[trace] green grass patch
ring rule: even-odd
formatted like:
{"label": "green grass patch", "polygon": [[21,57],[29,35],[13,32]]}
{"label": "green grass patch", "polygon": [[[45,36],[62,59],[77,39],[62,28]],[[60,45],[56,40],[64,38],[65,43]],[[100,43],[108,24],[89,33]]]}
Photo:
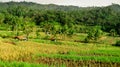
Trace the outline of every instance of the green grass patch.
{"label": "green grass patch", "polygon": [[[42,64],[33,63],[23,62],[18,62],[16,61],[12,62],[4,61],[0,61],[0,67],[56,67],[54,65]],[[65,65],[60,65],[62,66],[58,66],[61,67],[65,67]]]}
{"label": "green grass patch", "polygon": [[54,41],[41,39],[31,39],[31,41],[40,43],[51,44],[59,45],[63,44],[65,44],[59,41]]}
{"label": "green grass patch", "polygon": [[120,57],[120,52],[119,54],[120,50],[90,50],[88,51],[81,51],[77,53],[77,54],[81,55],[79,54],[86,55],[94,55],[97,56],[95,55],[100,56],[111,56]]}
{"label": "green grass patch", "polygon": [[78,61],[87,61],[91,60],[101,62],[120,62],[120,57],[106,56],[82,56],[72,55],[68,55],[54,54],[48,54],[50,55],[46,54],[38,54],[37,57],[43,57],[56,58],[66,59]]}
{"label": "green grass patch", "polygon": [[6,62],[8,61],[4,62],[6,61],[0,61],[0,67],[50,67],[48,65],[42,64],[37,64],[24,62],[15,62],[17,61],[11,62]]}

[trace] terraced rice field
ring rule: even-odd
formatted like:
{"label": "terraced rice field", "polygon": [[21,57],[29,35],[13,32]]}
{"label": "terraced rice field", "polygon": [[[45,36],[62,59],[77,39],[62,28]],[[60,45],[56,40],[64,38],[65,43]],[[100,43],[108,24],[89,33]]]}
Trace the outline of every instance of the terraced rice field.
{"label": "terraced rice field", "polygon": [[[45,42],[41,42],[41,40],[36,42],[34,40],[30,41],[16,41],[1,39],[0,42],[0,60],[2,61],[13,63],[11,62],[17,61],[17,63],[25,62],[30,63],[36,64],[40,64],[47,65],[43,67],[50,67],[48,66],[55,67],[120,67],[120,51],[119,47],[117,47],[109,45],[94,43],[90,43],[88,44],[75,42],[65,41],[67,42],[61,41],[60,44],[55,44],[55,42],[49,42],[46,40],[45,39],[46,43]],[[3,63],[5,62],[1,62]]]}

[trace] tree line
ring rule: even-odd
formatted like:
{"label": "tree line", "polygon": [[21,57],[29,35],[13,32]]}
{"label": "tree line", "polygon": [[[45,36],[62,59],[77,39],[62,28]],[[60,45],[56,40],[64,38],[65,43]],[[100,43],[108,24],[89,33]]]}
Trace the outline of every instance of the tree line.
{"label": "tree line", "polygon": [[[3,7],[0,6],[0,24],[1,28],[0,29],[7,30],[11,30],[16,32],[19,31],[23,30],[28,36],[31,31],[32,31],[32,27],[36,26],[44,29],[42,30],[45,31],[47,33],[51,31],[53,31],[50,33],[54,34],[61,33],[72,34],[75,32],[77,33],[82,32],[86,33],[90,26],[100,26],[100,29],[103,31],[111,33],[112,36],[119,35],[120,35],[120,5],[116,4],[113,4],[109,6],[103,7],[86,7],[86,8],[74,6],[60,6],[52,4],[47,5],[43,5],[30,2],[8,2],[4,3],[0,3]],[[16,35],[18,35],[17,32]]]}

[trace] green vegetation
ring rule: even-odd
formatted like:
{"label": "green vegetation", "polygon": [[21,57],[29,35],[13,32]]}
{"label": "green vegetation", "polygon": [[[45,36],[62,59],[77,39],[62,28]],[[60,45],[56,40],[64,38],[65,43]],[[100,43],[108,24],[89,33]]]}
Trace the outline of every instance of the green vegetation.
{"label": "green vegetation", "polygon": [[[18,2],[8,2],[6,3],[0,3],[0,5],[4,6],[5,7],[0,7],[0,18],[1,30],[10,30],[15,31],[15,32],[17,36],[19,31],[22,31],[27,28],[26,27],[30,26],[30,28],[32,28],[30,24],[32,24],[32,26],[36,26],[43,29],[44,32],[52,34],[61,33],[70,35],[74,33],[84,32],[84,33],[91,29],[90,26],[100,26],[102,31],[109,32],[111,36],[116,36],[120,35],[120,26],[120,22],[119,18],[120,14],[120,5],[116,4],[111,5],[106,7],[101,7],[81,8],[73,6],[66,6],[48,5],[39,5],[34,3],[24,2],[16,3]],[[30,33],[30,31],[25,31],[26,36],[28,36],[28,33]],[[68,28],[70,29],[67,29]]]}
{"label": "green vegetation", "polygon": [[88,35],[85,39],[85,42],[89,42],[91,40],[96,41],[102,36],[103,32],[99,29],[96,29],[95,28],[91,29],[89,32],[88,30]]}
{"label": "green vegetation", "polygon": [[[64,42],[60,41],[60,43],[52,41],[46,40],[41,40],[37,39],[37,41],[35,41],[32,39],[31,39],[28,41],[19,41],[12,39],[10,40],[9,38],[8,40],[5,38],[1,38],[0,45],[0,52],[1,56],[0,57],[2,61],[0,62],[5,61],[19,61],[30,62],[34,64],[35,66],[36,64],[34,63],[42,63],[47,62],[44,64],[48,64],[52,65],[53,63],[53,66],[57,64],[61,65],[63,65],[58,63],[60,63],[59,60],[57,61],[56,59],[61,59],[62,62],[62,59],[67,60],[75,61],[73,63],[76,61],[91,61],[99,62],[112,63],[116,63],[116,64],[120,62],[120,52],[119,54],[120,50],[119,47],[116,47],[111,45],[95,43],[84,43],[72,42],[66,41]],[[20,64],[14,63],[17,65],[21,65],[21,62]],[[12,66],[10,62],[9,64],[8,62],[8,66],[10,64]],[[62,63],[65,64],[66,67],[66,64],[64,62]],[[8,52],[10,53],[6,53],[6,51]],[[38,59],[42,59],[42,62],[41,60],[40,60]],[[28,63],[28,65],[32,65],[30,64]],[[110,37],[107,38],[110,39]],[[50,59],[47,59],[48,57]],[[51,62],[51,63],[48,62],[52,61]],[[45,59],[42,58],[47,58]],[[112,37],[111,39],[113,39]],[[85,63],[87,62],[83,62]],[[91,63],[90,65],[92,65]],[[24,66],[24,63],[23,64]]]}
{"label": "green vegetation", "polygon": [[120,41],[117,41],[115,45],[116,46],[120,46]]}
{"label": "green vegetation", "polygon": [[[54,67],[54,65],[41,64],[30,63],[26,62],[18,62],[16,61],[12,62],[0,61],[0,67]],[[66,67],[64,65],[60,65],[59,67]],[[56,66],[57,66],[57,65],[56,64]]]}
{"label": "green vegetation", "polygon": [[[48,67],[48,65],[40,64],[29,63],[23,62],[6,62],[0,61],[0,67]],[[52,67],[52,66],[51,65],[51,67]]]}
{"label": "green vegetation", "polygon": [[87,8],[72,6],[60,6],[52,4],[47,5],[43,5],[30,2],[3,2],[5,3],[0,3],[0,61],[0,67],[74,67],[78,66],[83,67],[116,67],[120,66],[120,46],[120,34],[120,5],[116,4],[114,4],[104,7],[85,7]]}
{"label": "green vegetation", "polygon": [[61,55],[57,54],[53,55],[54,54],[50,55],[45,55],[43,54],[38,56],[42,57],[46,57],[55,58],[68,59],[76,61],[76,60],[79,61],[89,61],[90,60],[94,61],[98,62],[96,61],[101,62],[117,62],[115,63],[120,62],[120,59],[119,61],[120,57],[116,57],[110,56],[111,57],[101,56],[93,56],[95,55],[91,56],[81,56],[77,55],[79,56],[73,55]]}

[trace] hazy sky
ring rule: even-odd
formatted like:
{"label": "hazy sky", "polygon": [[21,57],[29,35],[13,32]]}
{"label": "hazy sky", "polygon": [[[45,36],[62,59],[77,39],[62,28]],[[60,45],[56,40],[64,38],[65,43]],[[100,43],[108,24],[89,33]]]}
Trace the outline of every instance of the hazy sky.
{"label": "hazy sky", "polygon": [[104,6],[109,5],[113,3],[120,4],[120,0],[0,0],[0,2],[14,1],[22,1],[35,2],[43,4],[49,4],[53,3],[51,4],[65,5],[72,5],[85,7],[88,6]]}

